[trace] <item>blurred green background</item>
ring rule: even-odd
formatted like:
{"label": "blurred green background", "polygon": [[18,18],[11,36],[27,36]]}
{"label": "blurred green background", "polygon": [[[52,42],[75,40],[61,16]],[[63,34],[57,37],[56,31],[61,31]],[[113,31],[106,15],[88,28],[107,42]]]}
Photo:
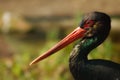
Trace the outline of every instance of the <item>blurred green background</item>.
{"label": "blurred green background", "polygon": [[120,63],[120,9],[120,0],[90,0],[92,1],[86,0],[0,0],[0,80],[73,80],[72,76],[70,73],[68,63],[69,58],[69,54],[71,51],[74,45],[74,43],[69,45],[67,47],[46,59],[32,66],[29,66],[29,63],[39,55],[45,52],[60,40],[63,38],[75,28],[78,26],[84,13],[95,11],[101,11],[106,13],[110,15],[112,20],[112,24],[111,22],[112,27],[111,32],[109,36],[105,42],[96,49],[92,51],[90,55],[89,54],[89,59],[96,59],[94,58],[105,59],[110,60],[115,62]]}

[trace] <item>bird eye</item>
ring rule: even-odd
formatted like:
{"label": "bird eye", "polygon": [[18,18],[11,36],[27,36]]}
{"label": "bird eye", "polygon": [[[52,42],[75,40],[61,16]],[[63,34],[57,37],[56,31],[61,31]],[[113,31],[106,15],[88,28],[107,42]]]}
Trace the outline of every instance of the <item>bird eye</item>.
{"label": "bird eye", "polygon": [[87,23],[86,21],[86,24],[90,24],[89,20]]}
{"label": "bird eye", "polygon": [[86,24],[94,24],[95,21],[91,20],[89,21],[87,21]]}
{"label": "bird eye", "polygon": [[87,25],[92,26],[96,23],[95,22],[94,20],[90,20],[86,22]]}

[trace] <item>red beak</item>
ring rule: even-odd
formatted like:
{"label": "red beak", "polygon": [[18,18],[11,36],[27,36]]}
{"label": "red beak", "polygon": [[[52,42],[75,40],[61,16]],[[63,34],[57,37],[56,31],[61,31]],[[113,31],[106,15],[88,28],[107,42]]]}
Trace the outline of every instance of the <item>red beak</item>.
{"label": "red beak", "polygon": [[86,30],[83,29],[79,27],[76,28],[76,29],[67,36],[62,40],[59,42],[54,46],[46,52],[35,59],[30,63],[30,65],[34,64],[46,58],[56,52],[63,48],[74,41],[78,39],[83,37],[86,31]]}

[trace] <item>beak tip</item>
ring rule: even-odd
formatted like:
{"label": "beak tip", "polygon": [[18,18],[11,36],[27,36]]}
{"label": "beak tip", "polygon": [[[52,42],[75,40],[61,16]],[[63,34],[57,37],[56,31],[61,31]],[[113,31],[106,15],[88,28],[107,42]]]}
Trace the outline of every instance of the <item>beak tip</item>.
{"label": "beak tip", "polygon": [[33,63],[32,62],[28,65],[31,66],[32,66]]}
{"label": "beak tip", "polygon": [[35,61],[33,61],[28,65],[31,66],[37,62]]}
{"label": "beak tip", "polygon": [[31,66],[39,61],[40,61],[41,57],[40,59],[41,56],[37,58],[32,61],[29,65],[30,66]]}

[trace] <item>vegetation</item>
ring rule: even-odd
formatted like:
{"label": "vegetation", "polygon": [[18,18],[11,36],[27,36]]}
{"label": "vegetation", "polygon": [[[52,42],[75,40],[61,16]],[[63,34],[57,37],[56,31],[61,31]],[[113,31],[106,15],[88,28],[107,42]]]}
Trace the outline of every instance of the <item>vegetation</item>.
{"label": "vegetation", "polygon": [[[70,45],[62,50],[56,53],[59,53],[54,55],[53,55],[46,59],[40,62],[39,63],[32,66],[29,66],[30,61],[37,57],[35,56],[41,55],[38,53],[42,53],[46,51],[51,47],[58,42],[59,39],[55,37],[57,36],[56,32],[51,31],[48,35],[48,37],[46,41],[38,41],[40,40],[33,41],[27,40],[27,41],[20,39],[15,38],[7,36],[5,38],[7,42],[11,45],[11,47],[15,49],[15,53],[14,53],[13,57],[9,58],[5,59],[7,58],[0,59],[1,64],[0,67],[0,80],[73,80],[71,75],[69,71],[69,67],[68,64],[69,54],[72,48],[73,44]],[[112,44],[109,38],[105,43],[96,49],[91,52],[93,53],[89,55],[89,58],[102,58],[111,59],[112,57]],[[108,53],[110,54],[105,54]]]}
{"label": "vegetation", "polygon": [[[12,56],[8,56],[0,57],[0,80],[73,80],[72,76],[70,73],[69,69],[69,65],[68,61],[69,59],[69,55],[73,47],[74,43],[72,44],[71,44],[62,50],[53,55],[46,59],[32,66],[29,66],[29,63],[35,58],[46,51],[59,41],[64,35],[59,35],[60,31],[62,31],[57,28],[53,28],[48,32],[46,32],[46,38],[44,39],[35,38],[31,38],[31,34],[28,39],[25,34],[28,32],[24,32],[23,34],[12,35],[14,34],[8,35],[4,35],[4,37],[1,33],[0,38],[0,42],[1,40],[1,36],[8,45],[9,46],[8,49],[5,49],[6,50],[6,51],[10,49],[12,52]],[[120,62],[119,56],[118,55],[120,54],[114,54],[116,56],[113,56],[115,48],[112,48],[116,46],[116,45],[111,42],[110,38],[108,38],[103,44],[96,49],[92,51],[90,55],[89,54],[89,59],[95,59],[95,58],[111,60],[118,62]],[[78,24],[79,19],[82,19],[77,17],[79,17],[79,15],[77,15],[76,18],[76,23],[74,24]],[[66,35],[68,33],[69,33],[70,29],[68,31],[64,31]],[[5,55],[5,53],[0,53],[0,55],[3,54]],[[1,44],[4,48],[7,48],[5,47]],[[15,20],[13,20],[13,24]],[[26,28],[26,30],[30,30],[28,29]],[[15,31],[17,30],[13,30],[13,32]],[[22,21],[21,24],[23,25]],[[27,25],[26,23],[25,27]],[[41,36],[41,34],[38,35]],[[118,51],[117,53],[119,53]],[[118,46],[117,47],[118,49]]]}

